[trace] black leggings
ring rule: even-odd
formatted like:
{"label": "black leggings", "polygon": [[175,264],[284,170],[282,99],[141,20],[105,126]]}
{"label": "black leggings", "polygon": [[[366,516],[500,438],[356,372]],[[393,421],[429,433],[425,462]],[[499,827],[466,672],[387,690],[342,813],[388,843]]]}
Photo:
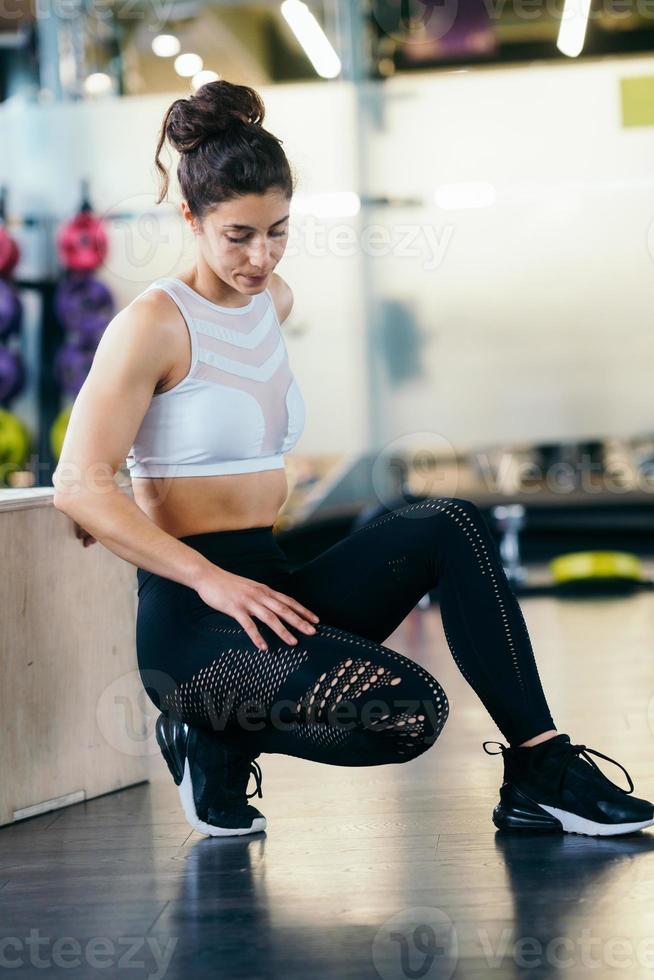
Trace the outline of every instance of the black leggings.
{"label": "black leggings", "polygon": [[194,589],[138,568],[137,656],[142,682],[155,707],[192,725],[217,731],[253,753],[276,752],[332,764],[354,766],[403,762],[424,752],[437,738],[448,716],[447,696],[435,678],[417,663],[382,644],[427,592],[439,586],[440,609],[447,642],[457,665],[511,746],[555,727],[543,693],[524,618],[502,568],[497,547],[477,506],[464,498],[431,498],[396,509],[361,527],[298,568],[292,569],[270,526],[189,535],[180,539],[225,570],[256,580],[295,598],[321,618],[312,636],[284,623],[298,639],[297,645],[285,643],[269,625],[255,619],[269,650],[261,652],[237,620],[206,605]]}

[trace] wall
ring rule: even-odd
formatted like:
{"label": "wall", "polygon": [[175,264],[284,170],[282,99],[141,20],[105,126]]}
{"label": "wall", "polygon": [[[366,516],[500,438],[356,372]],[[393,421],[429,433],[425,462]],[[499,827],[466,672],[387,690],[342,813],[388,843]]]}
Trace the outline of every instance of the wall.
{"label": "wall", "polygon": [[[386,441],[423,428],[437,433],[457,447],[486,442],[629,434],[654,430],[654,409],[648,396],[654,349],[651,319],[654,296],[654,127],[621,127],[620,78],[654,73],[654,58],[608,59],[581,63],[541,64],[522,68],[398,76],[387,83],[381,126],[372,133],[369,147],[371,192],[415,196],[432,202],[437,185],[466,181],[489,181],[498,191],[495,205],[473,210],[446,211],[438,207],[373,209],[369,219],[391,228],[401,222],[414,230],[419,256],[406,258],[392,253],[371,260],[374,299],[403,303],[416,320],[423,373],[399,385],[383,380],[378,406],[381,434]],[[430,228],[441,252],[430,269],[434,250],[426,245],[423,223]]]}
{"label": "wall", "polygon": [[[153,157],[163,113],[177,95],[130,97],[99,102],[20,107],[11,102],[0,107],[0,142],[9,147],[0,160],[0,179],[10,185],[12,214],[38,210],[65,217],[77,209],[80,179],[90,174],[94,208],[119,216],[110,222],[111,251],[100,277],[110,285],[121,308],[158,276],[177,274],[193,263],[193,236],[186,231],[178,210],[179,193],[174,179],[171,204],[154,207],[158,190]],[[356,451],[365,445],[366,413],[362,335],[363,310],[357,259],[344,263],[328,253],[305,248],[305,217],[299,214],[287,253],[277,271],[291,283],[295,296],[295,312],[284,328],[294,371],[300,380],[307,405],[307,421],[298,452]],[[354,97],[350,85],[317,83],[260,88],[267,105],[266,127],[280,137],[298,175],[298,194],[353,188],[355,179]]]}
{"label": "wall", "polygon": [[[280,137],[300,177],[299,192],[359,189],[356,139],[363,141],[370,194],[417,198],[416,206],[365,207],[358,217],[320,223],[297,212],[289,248],[278,269],[295,292],[295,309],[285,329],[293,364],[308,402],[307,424],[298,452],[357,451],[417,431],[430,432],[459,448],[491,442],[633,434],[654,429],[647,384],[654,351],[649,321],[654,289],[652,214],[654,128],[621,128],[619,78],[653,72],[654,58],[640,57],[493,69],[419,73],[368,84],[359,94],[346,82],[301,83],[260,88],[268,108],[267,126]],[[0,178],[11,184],[13,212],[35,204],[63,217],[76,206],[78,179],[91,173],[97,209],[141,216],[111,222],[112,254],[103,275],[124,305],[156,276],[181,271],[193,261],[193,247],[172,204],[150,219],[156,182],[152,159],[158,127],[172,95],[127,98],[92,104],[0,108],[0,140],[9,148],[0,161]],[[431,202],[437,185],[460,181],[490,181],[498,191],[495,205],[478,210],[444,211]],[[392,248],[373,248],[361,236],[385,226]],[[379,110],[379,126],[357,115],[357,94]],[[341,247],[350,229],[356,238],[355,248]],[[373,399],[368,398],[369,371],[373,381]]]}

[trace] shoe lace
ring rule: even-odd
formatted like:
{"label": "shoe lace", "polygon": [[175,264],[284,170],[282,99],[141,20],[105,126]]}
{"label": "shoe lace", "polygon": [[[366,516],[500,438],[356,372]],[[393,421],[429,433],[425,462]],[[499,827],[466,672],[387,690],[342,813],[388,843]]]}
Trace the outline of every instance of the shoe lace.
{"label": "shoe lace", "polygon": [[[235,804],[257,795],[262,799],[262,772],[260,766],[255,760],[246,758],[241,752],[235,751],[228,762],[227,777],[227,784],[224,791],[227,798],[231,798]],[[251,793],[246,792],[251,775],[255,775],[256,787]]]}
{"label": "shoe lace", "polygon": [[250,773],[255,776],[256,788],[252,793],[246,793],[246,798],[250,798],[257,795],[262,799],[262,778],[263,778],[261,769],[258,763],[253,759],[250,766]]}
{"label": "shoe lace", "polygon": [[[581,756],[606,780],[615,788],[628,795],[634,791],[634,784],[627,770],[617,761],[606,755],[583,744],[568,743],[560,747],[561,759],[558,774],[558,789],[560,793],[567,768],[572,760]],[[605,775],[590,756],[589,752],[614,764],[621,769],[627,778],[630,787],[627,791],[613,782]],[[503,755],[510,749],[502,743],[490,740],[483,742],[484,751],[492,755],[501,754],[497,752],[491,752],[485,748],[487,744],[495,744],[500,746],[500,750]]]}

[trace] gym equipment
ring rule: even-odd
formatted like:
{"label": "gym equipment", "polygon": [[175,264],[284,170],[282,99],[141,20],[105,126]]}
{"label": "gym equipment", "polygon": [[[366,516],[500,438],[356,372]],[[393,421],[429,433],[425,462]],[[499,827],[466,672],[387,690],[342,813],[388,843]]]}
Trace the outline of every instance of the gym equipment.
{"label": "gym equipment", "polygon": [[60,456],[72,409],[72,404],[61,410],[57,415],[50,429],[50,446],[54,457],[57,461]]}
{"label": "gym equipment", "polygon": [[557,593],[570,595],[627,594],[641,588],[645,581],[642,564],[637,556],[626,552],[612,551],[587,551],[564,554],[549,562],[549,568]]}
{"label": "gym equipment", "polygon": [[53,371],[55,376],[65,393],[74,397],[78,394],[90,369],[94,355],[94,351],[79,347],[70,343],[65,343],[58,351],[54,359]]}
{"label": "gym equipment", "polygon": [[111,292],[102,282],[89,275],[71,274],[60,282],[55,290],[54,303],[56,315],[67,332],[69,341],[75,343],[78,347],[95,348],[104,330],[114,314],[114,302]]}
{"label": "gym equipment", "polygon": [[631,450],[633,462],[637,472],[643,475],[646,481],[651,482],[654,478],[654,437],[650,434],[641,436],[635,437],[631,444]]}
{"label": "gym equipment", "polygon": [[94,213],[89,199],[88,182],[83,180],[80,209],[71,221],[62,226],[57,235],[57,249],[61,263],[67,269],[79,272],[91,272],[103,263],[108,251],[108,237],[102,220]]}
{"label": "gym equipment", "polygon": [[0,188],[0,276],[10,276],[19,261],[20,253],[17,243],[8,232],[6,224],[6,187]]}
{"label": "gym equipment", "polygon": [[[519,534],[528,524],[532,535],[537,528],[542,532],[550,526],[562,530],[567,527],[575,529],[577,540],[591,529],[595,538],[602,530],[602,524],[607,525],[606,514],[586,515],[559,513],[558,518],[533,512],[527,517],[526,510],[521,504],[494,506],[490,511],[500,533],[499,548],[506,574],[516,595],[523,597],[551,595],[561,597],[616,596],[629,594],[642,589],[654,588],[654,582],[645,578],[641,562],[635,554],[620,550],[589,548],[575,552],[565,552],[548,561],[547,568],[550,574],[550,581],[529,582],[526,570],[520,564]],[[520,570],[516,576],[516,568]]]}
{"label": "gym equipment", "polygon": [[30,435],[22,421],[14,414],[0,408],[0,477],[5,475],[8,468],[13,467],[17,468],[23,465],[30,449]]}
{"label": "gym equipment", "polygon": [[108,240],[103,225],[97,217],[89,211],[79,214],[60,231],[57,237],[57,247],[60,259],[65,268],[82,272],[92,271],[102,264],[108,251]]}
{"label": "gym equipment", "polygon": [[527,569],[520,563],[519,534],[525,524],[526,512],[524,506],[517,504],[511,505],[498,505],[492,508],[491,512],[497,526],[502,535],[499,545],[499,551],[507,578],[512,585],[520,585],[527,581]]}
{"label": "gym equipment", "polygon": [[23,361],[20,352],[11,350],[0,345],[0,403],[5,405],[21,391],[25,382],[25,373]]}
{"label": "gym equipment", "polygon": [[12,284],[0,279],[0,338],[5,338],[13,334],[19,333],[21,328],[23,311],[21,302],[17,290]]}
{"label": "gym equipment", "polygon": [[539,444],[533,447],[533,453],[546,481],[555,480],[574,487],[581,485],[583,474],[601,476],[605,471],[606,457],[606,446],[603,440],[588,440],[590,441],[568,442]]}

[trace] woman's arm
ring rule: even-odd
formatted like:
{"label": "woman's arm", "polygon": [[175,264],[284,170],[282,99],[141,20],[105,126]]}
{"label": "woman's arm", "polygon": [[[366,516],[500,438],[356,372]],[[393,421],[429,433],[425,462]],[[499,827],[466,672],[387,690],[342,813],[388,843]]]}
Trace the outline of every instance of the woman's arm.
{"label": "woman's arm", "polygon": [[279,617],[307,633],[316,632],[310,621],[319,618],[298,601],[259,582],[229,572],[213,564],[200,553],[159,528],[115,483],[115,473],[123,464],[145,414],[158,381],[164,379],[172,366],[167,353],[173,347],[171,329],[179,325],[172,322],[164,293],[162,301],[152,294],[135,301],[112,320],[101,338],[88,375],[73,406],[57,469],[53,475],[54,505],[115,554],[141,568],[193,588],[208,606],[225,612],[239,622],[259,648],[267,647],[252,617],[256,615],[289,644],[298,642]]}
{"label": "woman's arm", "polygon": [[53,476],[54,506],[68,515],[89,534],[119,556],[135,565],[192,587],[210,563],[196,551],[156,526],[129,496],[120,490],[113,477],[124,462],[158,383],[170,369],[171,331],[174,327],[166,297],[149,294],[133,302],[114,318],[103,333],[90,370],[73,406],[57,468]]}

